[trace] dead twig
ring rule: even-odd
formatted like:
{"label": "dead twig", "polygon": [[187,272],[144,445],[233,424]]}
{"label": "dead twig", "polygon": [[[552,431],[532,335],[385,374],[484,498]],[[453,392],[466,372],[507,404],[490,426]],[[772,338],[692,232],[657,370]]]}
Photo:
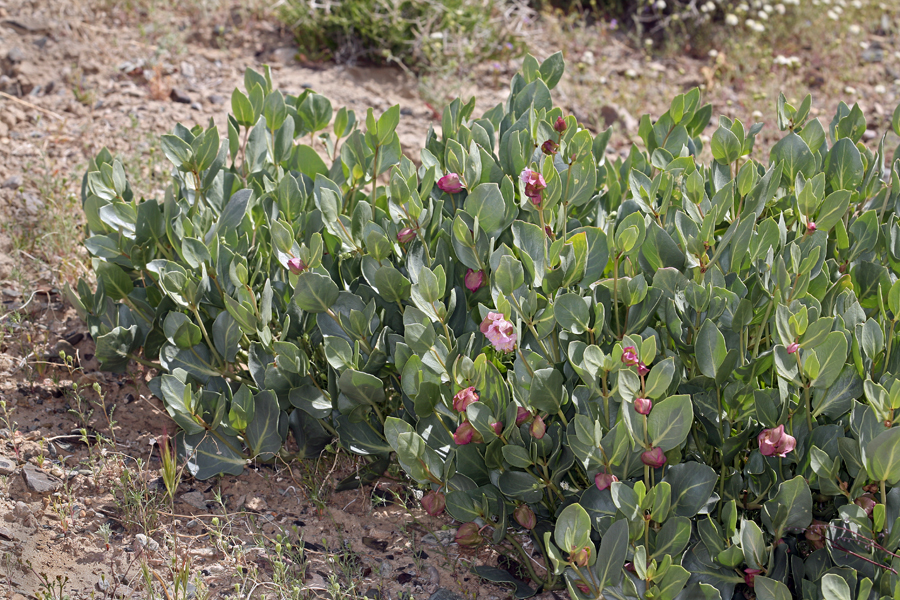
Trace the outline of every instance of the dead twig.
{"label": "dead twig", "polygon": [[54,112],[29,102],[20,99],[4,92],[0,92],[0,97],[2,97],[27,107],[34,109],[58,120],[63,121],[65,120],[65,118]]}

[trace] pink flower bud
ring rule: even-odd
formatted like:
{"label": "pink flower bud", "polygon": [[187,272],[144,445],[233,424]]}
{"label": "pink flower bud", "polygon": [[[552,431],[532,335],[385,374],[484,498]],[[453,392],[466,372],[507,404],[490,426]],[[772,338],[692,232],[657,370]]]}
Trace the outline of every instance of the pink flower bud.
{"label": "pink flower bud", "polygon": [[796,353],[799,349],[800,347],[799,343],[794,342],[796,343],[791,343],[787,348],[787,353],[790,354]]}
{"label": "pink flower bud", "polygon": [[305,270],[307,266],[301,259],[297,258],[290,258],[287,262],[288,267],[292,274],[299,274]]}
{"label": "pink flower bud", "polygon": [[761,574],[763,570],[755,569],[744,569],[745,577],[744,575],[745,584],[749,587],[753,588],[755,581],[755,576]]}
{"label": "pink flower bud", "polygon": [[421,501],[424,508],[427,514],[434,517],[439,515],[444,511],[446,503],[444,494],[439,492],[431,491],[424,495]]}
{"label": "pink flower bud", "polygon": [[514,327],[511,322],[505,320],[502,313],[489,312],[487,316],[480,326],[480,330],[497,351],[509,352],[513,350],[517,339],[517,335]]}
{"label": "pink flower bud", "polygon": [[541,174],[526,167],[522,172],[520,176],[525,185],[525,194],[537,207],[541,202],[542,191],[546,188],[546,183]]}
{"label": "pink flower bud", "polygon": [[527,504],[521,504],[514,510],[514,517],[517,523],[522,527],[529,530],[533,529],[536,524],[536,517],[534,513]]}
{"label": "pink flower bud", "polygon": [[453,435],[454,441],[457,445],[465,445],[474,441],[476,442],[481,441],[481,437],[470,422],[466,421],[461,424]]}
{"label": "pink flower bud", "polygon": [[493,430],[497,436],[500,436],[503,430],[503,426],[502,422],[498,422],[496,421],[490,424]]}
{"label": "pink flower bud", "polygon": [[483,541],[480,533],[480,529],[477,523],[469,522],[462,525],[458,528],[455,540],[458,545],[466,547],[476,547],[481,545]]}
{"label": "pink flower bud", "polygon": [[548,238],[555,239],[555,235],[553,231],[550,227],[551,226],[545,226],[545,234],[546,234]]}
{"label": "pink flower bud", "polygon": [[567,127],[565,119],[561,116],[557,118],[557,119],[554,125],[554,130],[560,133],[566,132]]}
{"label": "pink flower bud", "polygon": [[634,366],[640,364],[640,360],[637,354],[636,350],[633,346],[629,346],[624,348],[621,360],[625,364]]}
{"label": "pink flower bud", "polygon": [[523,407],[517,407],[516,425],[519,426],[526,422],[532,418],[531,412],[527,409]]}
{"label": "pink flower bud", "polygon": [[416,232],[411,228],[403,228],[397,233],[397,238],[400,243],[405,244],[410,242],[416,238]]}
{"label": "pink flower bud", "polygon": [[438,179],[437,185],[439,189],[447,193],[453,194],[458,193],[465,189],[461,182],[458,174],[452,172]]}
{"label": "pink flower bud", "polygon": [[875,507],[877,503],[875,499],[871,494],[868,493],[861,496],[854,501],[855,504],[861,508],[866,512],[867,516],[871,518]]}
{"label": "pink flower bud", "polygon": [[462,390],[455,395],[453,399],[453,406],[456,411],[461,413],[465,411],[468,406],[473,403],[479,401],[479,395],[476,393],[474,385],[473,387],[469,387]]}
{"label": "pink flower bud", "polygon": [[570,562],[580,567],[587,567],[591,557],[591,550],[590,546],[585,546],[583,547],[572,551],[569,558]]}
{"label": "pink flower bud", "polygon": [[641,460],[644,464],[653,468],[659,468],[666,464],[667,459],[664,453],[660,447],[655,447],[650,450],[643,452],[641,456]]}
{"label": "pink flower bud", "polygon": [[559,144],[553,141],[548,139],[541,146],[541,151],[546,155],[554,155],[558,152]]}
{"label": "pink flower bud", "polygon": [[595,477],[595,484],[598,490],[602,491],[610,487],[612,483],[618,481],[617,477],[614,475],[606,473],[598,473]]}
{"label": "pink flower bud", "polygon": [[640,362],[637,367],[638,373],[641,376],[645,376],[650,372],[650,368],[647,366],[642,362]]}
{"label": "pink flower bud", "polygon": [[634,406],[635,410],[638,414],[645,415],[649,415],[652,409],[653,405],[652,401],[648,398],[638,398],[634,400]]}
{"label": "pink flower bud", "polygon": [[581,593],[586,594],[590,593],[590,588],[587,584],[579,583],[575,585],[577,586],[577,587]]}
{"label": "pink flower bud", "polygon": [[784,431],[784,425],[782,424],[775,428],[764,429],[758,436],[758,440],[760,453],[764,456],[776,456],[784,457],[796,447],[796,439]]}
{"label": "pink flower bud", "polygon": [[530,433],[533,438],[537,439],[541,439],[544,437],[546,430],[546,426],[541,416],[536,416],[533,421],[530,427]]}
{"label": "pink flower bud", "polygon": [[817,227],[815,222],[810,221],[807,226],[807,231],[810,233],[816,231]]}
{"label": "pink flower bud", "polygon": [[465,275],[464,280],[466,288],[471,292],[475,292],[484,284],[484,272],[481,270],[468,269]]}

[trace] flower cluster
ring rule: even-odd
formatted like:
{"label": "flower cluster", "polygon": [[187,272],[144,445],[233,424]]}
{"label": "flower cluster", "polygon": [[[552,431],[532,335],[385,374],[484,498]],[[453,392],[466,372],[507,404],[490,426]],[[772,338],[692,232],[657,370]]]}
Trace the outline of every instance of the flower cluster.
{"label": "flower cluster", "polygon": [[520,178],[525,185],[525,194],[530,200],[535,207],[540,208],[543,202],[542,193],[547,186],[543,176],[539,173],[527,168],[522,171]]}

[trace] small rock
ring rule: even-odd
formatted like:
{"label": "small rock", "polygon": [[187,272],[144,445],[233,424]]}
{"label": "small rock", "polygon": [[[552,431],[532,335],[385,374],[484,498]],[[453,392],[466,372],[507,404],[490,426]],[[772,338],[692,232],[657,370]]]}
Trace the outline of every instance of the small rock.
{"label": "small rock", "polygon": [[0,457],[0,476],[7,476],[11,475],[15,472],[16,468],[16,463],[9,459],[4,457]]}
{"label": "small rock", "polygon": [[873,43],[861,53],[861,59],[867,63],[879,63],[884,61],[884,49],[877,43]]}
{"label": "small rock", "polygon": [[110,586],[110,582],[105,575],[101,575],[96,585],[98,591],[105,592],[109,590]]}
{"label": "small rock", "polygon": [[206,501],[202,493],[197,491],[185,493],[180,496],[180,500],[199,510],[207,511]]}
{"label": "small rock", "polygon": [[17,189],[22,185],[23,181],[22,177],[19,175],[13,175],[3,182],[0,187],[7,189]]}
{"label": "small rock", "polygon": [[185,78],[192,79],[195,77],[195,69],[193,65],[189,62],[183,61],[180,65],[180,69],[181,73]]}
{"label": "small rock", "polygon": [[403,107],[400,111],[400,114],[404,116],[413,116],[414,112],[413,114],[413,110],[407,107]]}
{"label": "small rock", "polygon": [[380,563],[379,572],[382,577],[386,577],[390,576],[391,572],[392,572],[393,568],[389,561],[385,560]]}
{"label": "small rock", "polygon": [[35,492],[43,494],[55,492],[62,488],[63,483],[58,479],[27,463],[23,469],[22,473],[28,488]]}
{"label": "small rock", "polygon": [[167,597],[173,598],[177,597],[181,597],[185,600],[190,600],[196,596],[196,586],[191,583],[187,583],[187,586],[185,590],[179,589],[177,593],[173,587],[168,589]]}
{"label": "small rock", "polygon": [[421,540],[423,544],[432,546],[449,545],[455,541],[455,537],[457,532],[456,528],[452,528],[447,530],[441,530],[437,531],[433,534],[430,533],[425,535]]}
{"label": "small rock", "polygon": [[7,54],[7,60],[11,63],[16,64],[22,62],[26,57],[25,53],[20,47],[16,46],[9,50]]}
{"label": "small rock", "polygon": [[143,534],[135,534],[134,551],[145,548],[153,553],[159,549],[159,545],[156,541],[149,537]]}
{"label": "small rock", "polygon": [[14,540],[13,535],[10,529],[6,527],[0,527],[0,538],[2,538],[8,540]]}
{"label": "small rock", "polygon": [[464,600],[463,597],[445,588],[440,588],[430,596],[428,600]]}
{"label": "small rock", "polygon": [[191,104],[192,101],[189,95],[183,90],[177,87],[173,87],[170,93],[170,99],[178,103]]}
{"label": "small rock", "polygon": [[192,109],[198,111],[202,110],[202,105],[198,102],[194,101],[190,105]]}
{"label": "small rock", "polygon": [[244,506],[248,509],[255,512],[260,512],[266,509],[267,505],[265,500],[259,496],[254,496],[246,500]]}
{"label": "small rock", "polygon": [[192,519],[186,523],[185,527],[192,530],[197,528],[200,527],[201,523],[200,521],[196,519]]}
{"label": "small rock", "polygon": [[440,573],[434,565],[429,565],[426,571],[428,575],[430,582],[434,585],[440,585]]}
{"label": "small rock", "polygon": [[216,94],[211,94],[208,98],[209,102],[215,105],[220,105],[225,103],[226,99],[222,95]]}
{"label": "small rock", "polygon": [[600,112],[602,117],[608,126],[618,122],[622,125],[627,132],[637,130],[638,126],[638,121],[626,110],[616,105],[609,104],[601,107]]}
{"label": "small rock", "polygon": [[373,588],[369,588],[365,593],[365,597],[374,600],[381,600],[381,594],[378,589]]}

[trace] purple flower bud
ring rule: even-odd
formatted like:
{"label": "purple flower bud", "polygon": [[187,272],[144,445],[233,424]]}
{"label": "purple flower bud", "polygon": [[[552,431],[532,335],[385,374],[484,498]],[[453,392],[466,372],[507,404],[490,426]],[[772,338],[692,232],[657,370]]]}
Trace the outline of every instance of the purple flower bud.
{"label": "purple flower bud", "polygon": [[875,507],[877,502],[870,492],[861,496],[854,501],[854,503],[861,508],[866,512],[867,516],[871,518]]}
{"label": "purple flower bud", "polygon": [[532,418],[531,412],[527,409],[523,407],[517,407],[516,425],[519,426],[526,422]]}
{"label": "purple flower bud", "polygon": [[476,392],[474,386],[462,390],[455,395],[453,399],[453,406],[456,411],[461,413],[465,411],[468,406],[473,403],[479,401],[479,396]]}
{"label": "purple flower bud", "polygon": [[792,354],[797,352],[798,351],[800,347],[799,343],[794,342],[796,343],[791,343],[786,349],[788,354]]}
{"label": "purple flower bud", "polygon": [[287,262],[288,267],[292,274],[299,274],[305,270],[307,266],[301,259],[297,258],[290,258]]}
{"label": "purple flower bud", "polygon": [[533,421],[530,427],[530,433],[533,438],[537,439],[541,439],[544,437],[546,430],[546,426],[542,417],[536,416]]}
{"label": "purple flower bud", "polygon": [[816,223],[812,221],[808,223],[807,227],[807,231],[810,233],[814,232],[817,228]]}
{"label": "purple flower bud", "polygon": [[405,244],[410,242],[416,238],[416,232],[411,228],[403,228],[397,233],[397,238],[400,243]]}
{"label": "purple flower bud", "polygon": [[634,400],[634,406],[635,410],[638,414],[645,415],[649,415],[652,409],[653,405],[652,401],[648,398],[638,398]]}
{"label": "purple flower bud", "polygon": [[514,517],[517,523],[522,527],[529,530],[533,529],[536,524],[536,517],[534,513],[527,504],[521,504],[514,510]]}
{"label": "purple flower bud", "polygon": [[464,280],[466,288],[471,292],[475,292],[484,284],[484,272],[481,270],[468,269],[465,275]]}
{"label": "purple flower bud", "polygon": [[541,145],[542,152],[546,155],[554,155],[558,152],[559,144],[549,139]]}
{"label": "purple flower bud", "polygon": [[614,475],[606,473],[598,473],[595,477],[595,484],[598,490],[602,491],[610,487],[612,483],[618,481],[617,477]]}
{"label": "purple flower bud", "polygon": [[439,492],[431,491],[424,495],[421,501],[424,508],[427,514],[434,517],[439,515],[444,511],[446,503],[444,494]]}
{"label": "purple flower bud", "polygon": [[483,541],[478,524],[473,522],[469,522],[462,525],[458,528],[455,540],[458,545],[466,547],[476,547],[481,545]]}
{"label": "purple flower bud", "polygon": [[490,424],[493,430],[497,436],[500,436],[503,430],[503,426],[502,422],[496,421]]}
{"label": "purple flower bud", "polygon": [[566,131],[567,125],[565,119],[561,116],[559,116],[556,121],[553,128],[556,132],[562,133]]}
{"label": "purple flower bud", "polygon": [[466,421],[459,426],[453,435],[454,441],[457,445],[465,445],[474,441],[476,442],[481,441],[481,436],[477,432],[470,422]]}
{"label": "purple flower bud", "polygon": [[659,468],[666,464],[667,459],[664,453],[660,447],[655,447],[650,450],[643,452],[641,456],[641,460],[644,464],[653,468]]}
{"label": "purple flower bud", "polygon": [[640,362],[637,367],[638,373],[641,376],[645,376],[650,372],[650,368],[642,362]]}
{"label": "purple flower bud", "polygon": [[458,174],[451,172],[439,179],[437,183],[438,188],[447,193],[454,194],[458,193],[465,189],[461,182]]}

